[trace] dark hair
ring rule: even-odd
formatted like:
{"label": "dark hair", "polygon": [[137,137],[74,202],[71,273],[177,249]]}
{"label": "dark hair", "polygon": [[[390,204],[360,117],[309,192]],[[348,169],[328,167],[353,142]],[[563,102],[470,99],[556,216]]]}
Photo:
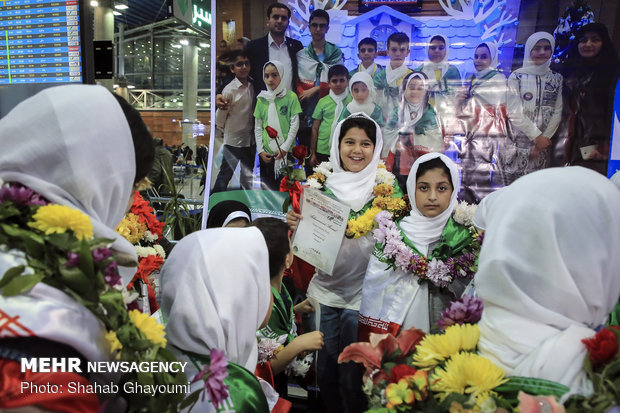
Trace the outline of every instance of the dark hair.
{"label": "dark hair", "polygon": [[344,65],[335,65],[331,67],[330,67],[328,71],[328,81],[334,76],[344,76],[348,78],[349,78],[349,73],[347,69]]}
{"label": "dark hair", "polygon": [[376,126],[375,122],[363,116],[350,116],[341,124],[340,134],[338,138],[340,144],[342,140],[348,131],[352,128],[356,127],[363,130],[369,138],[370,138],[374,145],[376,145]]}
{"label": "dark hair", "polygon": [[377,48],[377,42],[375,39],[368,37],[364,38],[358,43],[358,51],[360,47],[365,44],[374,46],[376,52]]}
{"label": "dark hair", "polygon": [[489,52],[490,55],[491,51],[487,43],[485,42],[481,42],[483,43],[478,44],[474,50],[474,54],[477,48],[483,47],[487,48],[487,49]]}
{"label": "dark hair", "polygon": [[409,44],[410,43],[410,39],[405,33],[399,32],[398,32],[391,34],[388,38],[386,44],[386,46],[389,50],[390,42],[398,43],[397,44],[405,43]]}
{"label": "dark hair", "polygon": [[231,66],[234,65],[235,61],[240,57],[244,58],[249,59],[249,57],[245,50],[233,50],[226,56],[228,61],[229,61]]}
{"label": "dark hair", "polygon": [[290,19],[291,15],[291,11],[289,7],[285,4],[276,2],[269,5],[267,11],[267,18],[270,18],[272,12],[274,8],[286,9],[288,14],[288,18]]}
{"label": "dark hair", "polygon": [[239,201],[233,200],[224,200],[214,205],[209,212],[206,225],[207,228],[215,228],[222,227],[225,221],[230,214],[236,211],[240,211],[245,212],[251,221],[251,213],[247,205]]}
{"label": "dark hair", "polygon": [[139,112],[134,108],[123,98],[116,94],[112,93],[119,104],[126,118],[132,137],[134,146],[136,169],[134,183],[138,182],[147,176],[151,169],[154,161],[154,155],[155,151],[152,136],[144,122]]}
{"label": "dark hair", "polygon": [[448,167],[439,157],[421,163],[418,167],[416,175],[416,181],[427,172],[434,169],[442,169],[448,177],[450,183],[454,191],[455,190],[451,175],[450,169]]}
{"label": "dark hair", "polygon": [[310,15],[308,23],[310,24],[314,18],[322,18],[326,19],[328,25],[329,25],[330,19],[329,15],[325,10],[321,9],[315,9]]}
{"label": "dark hair", "polygon": [[427,83],[427,89],[423,102],[423,108],[427,108],[426,107],[428,103],[429,96],[428,89],[428,77],[424,72],[416,70],[413,71],[404,77],[401,88],[401,92],[404,97],[404,94],[408,85],[409,80],[414,74],[419,75],[425,79]]}
{"label": "dark hair", "polygon": [[269,253],[269,263],[270,279],[280,275],[285,265],[286,257],[290,252],[290,246],[288,234],[288,225],[283,220],[272,217],[258,218],[246,226],[250,227],[253,226],[258,228],[264,236]]}
{"label": "dark hair", "polygon": [[444,43],[445,46],[446,42],[445,40],[442,36],[438,35],[435,35],[429,40],[429,44],[434,40],[439,40]]}

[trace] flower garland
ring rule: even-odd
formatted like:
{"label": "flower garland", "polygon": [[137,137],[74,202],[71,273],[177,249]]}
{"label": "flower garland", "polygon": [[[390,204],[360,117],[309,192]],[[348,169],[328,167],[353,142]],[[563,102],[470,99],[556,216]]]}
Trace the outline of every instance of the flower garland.
{"label": "flower garland", "polygon": [[415,252],[405,243],[403,236],[392,215],[389,210],[381,211],[374,217],[378,226],[373,232],[374,239],[380,244],[379,248],[382,252],[379,259],[390,267],[400,269],[408,273],[418,276],[421,282],[428,281],[440,288],[446,287],[457,278],[472,278],[477,270],[477,258],[479,254],[483,236],[472,224],[471,219],[476,208],[463,202],[458,204],[453,217],[455,222],[468,227],[473,240],[460,256],[448,258],[444,261],[436,258],[430,260],[426,257]]}
{"label": "flower garland", "polygon": [[[374,198],[371,204],[358,212],[351,211],[347,225],[345,235],[350,238],[359,238],[368,234],[373,228],[376,215],[383,211],[387,211],[391,214],[398,217],[406,213],[408,206],[406,201],[401,197],[394,197],[394,192],[395,176],[387,170],[384,164],[382,162],[378,165],[373,192]],[[312,188],[324,190],[324,184],[328,177],[333,174],[333,168],[330,162],[323,162],[314,169],[314,174],[307,178],[306,184]]]}
{"label": "flower garland", "polygon": [[[27,292],[40,281],[66,293],[93,313],[107,330],[105,335],[112,357],[125,361],[166,362],[176,359],[166,347],[164,328],[152,318],[137,310],[136,294],[131,294],[123,287],[113,252],[109,248],[113,240],[93,237],[93,228],[89,217],[80,211],[67,206],[52,204],[30,189],[15,183],[9,183],[0,190],[0,240],[7,248],[22,251],[27,264],[9,269],[0,280],[0,291],[5,296],[17,295]],[[128,405],[128,412],[146,411],[157,412],[174,411],[185,395],[180,393],[158,393],[152,394],[138,393],[123,393]],[[184,373],[169,373],[161,372],[141,373],[131,371],[121,374],[120,385],[130,382],[159,385],[186,384],[187,380]]]}
{"label": "flower garland", "polygon": [[148,303],[151,313],[155,312],[158,308],[155,286],[150,277],[154,272],[158,272],[163,264],[166,257],[163,247],[156,242],[161,238],[165,222],[158,221],[153,210],[148,201],[144,200],[138,191],[134,191],[133,200],[130,210],[116,228],[116,231],[134,245],[138,256],[139,264],[136,273],[127,287],[128,289],[132,288],[136,280],[142,280],[147,287],[148,295]]}

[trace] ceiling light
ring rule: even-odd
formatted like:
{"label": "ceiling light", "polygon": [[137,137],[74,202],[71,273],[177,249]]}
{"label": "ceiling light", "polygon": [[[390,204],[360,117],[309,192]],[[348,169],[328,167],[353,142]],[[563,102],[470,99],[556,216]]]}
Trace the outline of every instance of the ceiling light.
{"label": "ceiling light", "polygon": [[128,85],[127,88],[129,89],[133,89],[136,87],[133,85]]}
{"label": "ceiling light", "polygon": [[200,41],[199,46],[203,48],[209,47],[209,45],[207,43],[201,42]]}
{"label": "ceiling light", "polygon": [[114,8],[118,10],[125,10],[129,8],[130,7],[126,4],[122,4],[122,3],[120,4],[115,4]]}
{"label": "ceiling light", "polygon": [[189,41],[186,39],[181,39],[179,43],[183,45],[189,45]]}
{"label": "ceiling light", "polygon": [[94,0],[91,0],[90,5],[93,7],[98,7],[99,5],[98,1]]}
{"label": "ceiling light", "polygon": [[113,11],[113,15],[118,16],[122,15],[122,13],[115,10]]}

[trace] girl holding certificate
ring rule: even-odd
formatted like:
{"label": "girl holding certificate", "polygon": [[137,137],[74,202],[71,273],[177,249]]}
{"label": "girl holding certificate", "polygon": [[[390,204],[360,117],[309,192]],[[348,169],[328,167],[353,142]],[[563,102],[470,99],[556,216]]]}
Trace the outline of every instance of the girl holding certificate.
{"label": "girl holding certificate", "polygon": [[456,164],[443,154],[429,153],[418,158],[411,169],[407,182],[408,193],[411,200],[411,213],[399,221],[384,211],[374,218],[379,227],[373,231],[377,243],[367,270],[363,288],[360,315],[360,340],[368,340],[369,333],[392,333],[395,337],[401,329],[417,328],[429,332],[436,325],[441,313],[453,299],[459,298],[473,277],[480,245],[477,232],[472,226],[471,219],[474,209],[465,204],[457,205],[457,194],[460,187],[459,173]]}
{"label": "girl holding certificate", "polygon": [[[332,275],[317,270],[308,287],[307,295],[320,304],[317,328],[324,334],[324,348],[318,352],[317,367],[317,377],[323,399],[328,412],[361,412],[365,410],[366,399],[361,390],[361,372],[354,363],[337,364],[338,356],[347,345],[357,341],[357,328],[362,286],[367,264],[374,247],[374,242],[370,233],[374,217],[381,210],[392,207],[404,207],[404,200],[392,197],[401,193],[395,181],[395,177],[379,162],[383,142],[380,126],[364,113],[357,113],[340,122],[334,130],[329,162],[322,163],[315,168],[315,173],[307,179],[310,186],[323,190],[351,209],[345,237],[341,245]],[[287,216],[287,222],[292,229],[296,228],[302,216],[290,210]]]}

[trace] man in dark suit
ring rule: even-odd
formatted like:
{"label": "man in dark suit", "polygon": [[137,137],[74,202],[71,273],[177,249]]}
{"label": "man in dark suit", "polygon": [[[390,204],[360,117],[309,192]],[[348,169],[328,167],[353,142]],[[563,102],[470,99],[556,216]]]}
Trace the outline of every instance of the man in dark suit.
{"label": "man in dark suit", "polygon": [[279,3],[272,3],[267,10],[267,25],[269,32],[266,36],[249,42],[245,49],[251,64],[251,71],[250,75],[253,79],[255,93],[257,94],[261,91],[266,89],[262,74],[263,67],[266,62],[270,60],[279,60],[284,64],[286,72],[285,79],[287,89],[294,91],[297,83],[298,76],[297,74],[298,70],[296,54],[299,50],[304,49],[300,41],[284,36],[288,27],[291,15],[291,11],[286,5]]}
{"label": "man in dark suit", "polygon": [[[297,40],[284,36],[290,21],[291,11],[285,4],[279,3],[272,3],[267,10],[267,18],[266,23],[269,31],[266,36],[251,41],[246,45],[245,50],[250,62],[251,68],[250,75],[253,80],[253,84],[255,96],[257,96],[262,90],[266,90],[262,72],[264,64],[270,60],[279,60],[284,64],[285,72],[284,81],[287,89],[295,91],[298,78],[297,52],[303,49],[303,45]],[[222,108],[226,107],[226,103],[222,95],[217,95],[216,100],[216,104],[218,108]]]}

